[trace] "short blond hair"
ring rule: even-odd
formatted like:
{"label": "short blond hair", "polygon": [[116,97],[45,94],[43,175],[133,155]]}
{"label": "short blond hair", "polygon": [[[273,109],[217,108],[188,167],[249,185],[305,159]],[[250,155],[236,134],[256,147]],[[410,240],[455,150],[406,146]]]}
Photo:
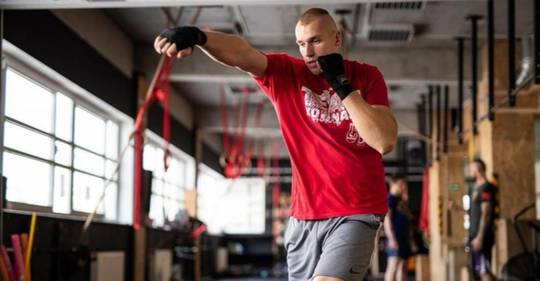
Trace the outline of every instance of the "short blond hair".
{"label": "short blond hair", "polygon": [[332,18],[327,10],[320,8],[310,8],[301,15],[298,20],[298,24],[305,25],[318,18],[326,16],[330,18]]}

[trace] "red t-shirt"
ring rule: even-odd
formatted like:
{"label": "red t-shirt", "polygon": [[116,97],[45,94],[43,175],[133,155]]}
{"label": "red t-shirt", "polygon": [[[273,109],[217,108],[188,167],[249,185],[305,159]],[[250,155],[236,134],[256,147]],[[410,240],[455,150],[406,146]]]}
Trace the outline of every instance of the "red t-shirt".
{"label": "red t-shirt", "polygon": [[[292,168],[291,215],[299,220],[320,219],[359,214],[387,214],[387,197],[382,156],[362,140],[351,121],[339,97],[331,88],[322,75],[316,76],[309,71],[303,60],[279,52],[279,54],[267,54],[268,64],[264,76],[254,78],[261,88],[268,96],[274,105],[286,146],[290,155]],[[388,105],[387,89],[382,76],[376,67],[351,61],[345,60],[344,65],[346,75],[354,89],[360,89],[363,97],[370,104]]]}

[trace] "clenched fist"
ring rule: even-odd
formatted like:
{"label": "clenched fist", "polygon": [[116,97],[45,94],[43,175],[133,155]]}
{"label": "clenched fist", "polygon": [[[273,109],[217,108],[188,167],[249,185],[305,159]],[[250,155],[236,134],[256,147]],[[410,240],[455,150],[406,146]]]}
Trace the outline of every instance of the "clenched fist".
{"label": "clenched fist", "polygon": [[188,56],[192,53],[194,45],[204,45],[207,40],[206,34],[197,27],[189,26],[180,27],[168,28],[162,31],[160,35],[155,38],[154,47],[157,53],[161,54],[165,54],[170,57],[175,56],[179,58]]}

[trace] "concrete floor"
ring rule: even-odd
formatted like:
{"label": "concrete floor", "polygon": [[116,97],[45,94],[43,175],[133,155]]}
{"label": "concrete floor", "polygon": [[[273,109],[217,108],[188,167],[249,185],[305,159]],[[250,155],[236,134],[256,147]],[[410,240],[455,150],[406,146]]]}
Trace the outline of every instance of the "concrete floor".
{"label": "concrete floor", "polygon": [[[218,279],[214,281],[286,281],[289,279],[283,278],[265,278],[267,279],[259,278],[239,278],[235,279]],[[369,278],[365,280],[374,281],[382,281],[385,279],[382,277],[380,278]],[[413,281],[415,280],[414,275],[409,275],[408,281]]]}

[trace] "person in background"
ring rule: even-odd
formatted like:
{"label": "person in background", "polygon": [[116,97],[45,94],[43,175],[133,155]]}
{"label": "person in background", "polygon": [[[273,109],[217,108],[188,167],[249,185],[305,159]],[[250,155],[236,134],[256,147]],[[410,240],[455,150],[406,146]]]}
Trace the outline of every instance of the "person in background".
{"label": "person in background", "polygon": [[[470,201],[470,212],[469,245],[471,249],[471,268],[474,280],[480,279],[483,280],[497,280],[490,269],[491,255],[491,251],[495,241],[494,237],[495,229],[494,221],[497,214],[496,210],[498,205],[496,197],[497,187],[486,179],[486,164],[479,158],[475,158],[468,167],[469,176],[474,185]],[[467,214],[467,211],[460,205],[453,201],[449,201],[448,206],[449,210],[460,211]],[[497,174],[492,174],[496,183],[498,178]]]}
{"label": "person in background", "polygon": [[481,159],[477,158],[469,165],[469,175],[475,179],[474,190],[471,197],[470,222],[469,236],[472,255],[472,269],[475,274],[479,275],[481,280],[486,281],[495,280],[490,268],[491,257],[491,253],[494,242],[494,222],[496,201],[496,187],[487,180],[486,175],[486,165]]}
{"label": "person in background", "polygon": [[408,195],[406,177],[399,175],[394,175],[390,181],[388,201],[388,212],[384,222],[384,229],[387,240],[387,245],[386,250],[388,258],[385,276],[385,281],[401,281],[407,279],[407,259],[412,256],[411,231],[411,221],[413,217],[411,212],[407,205],[407,199]]}

